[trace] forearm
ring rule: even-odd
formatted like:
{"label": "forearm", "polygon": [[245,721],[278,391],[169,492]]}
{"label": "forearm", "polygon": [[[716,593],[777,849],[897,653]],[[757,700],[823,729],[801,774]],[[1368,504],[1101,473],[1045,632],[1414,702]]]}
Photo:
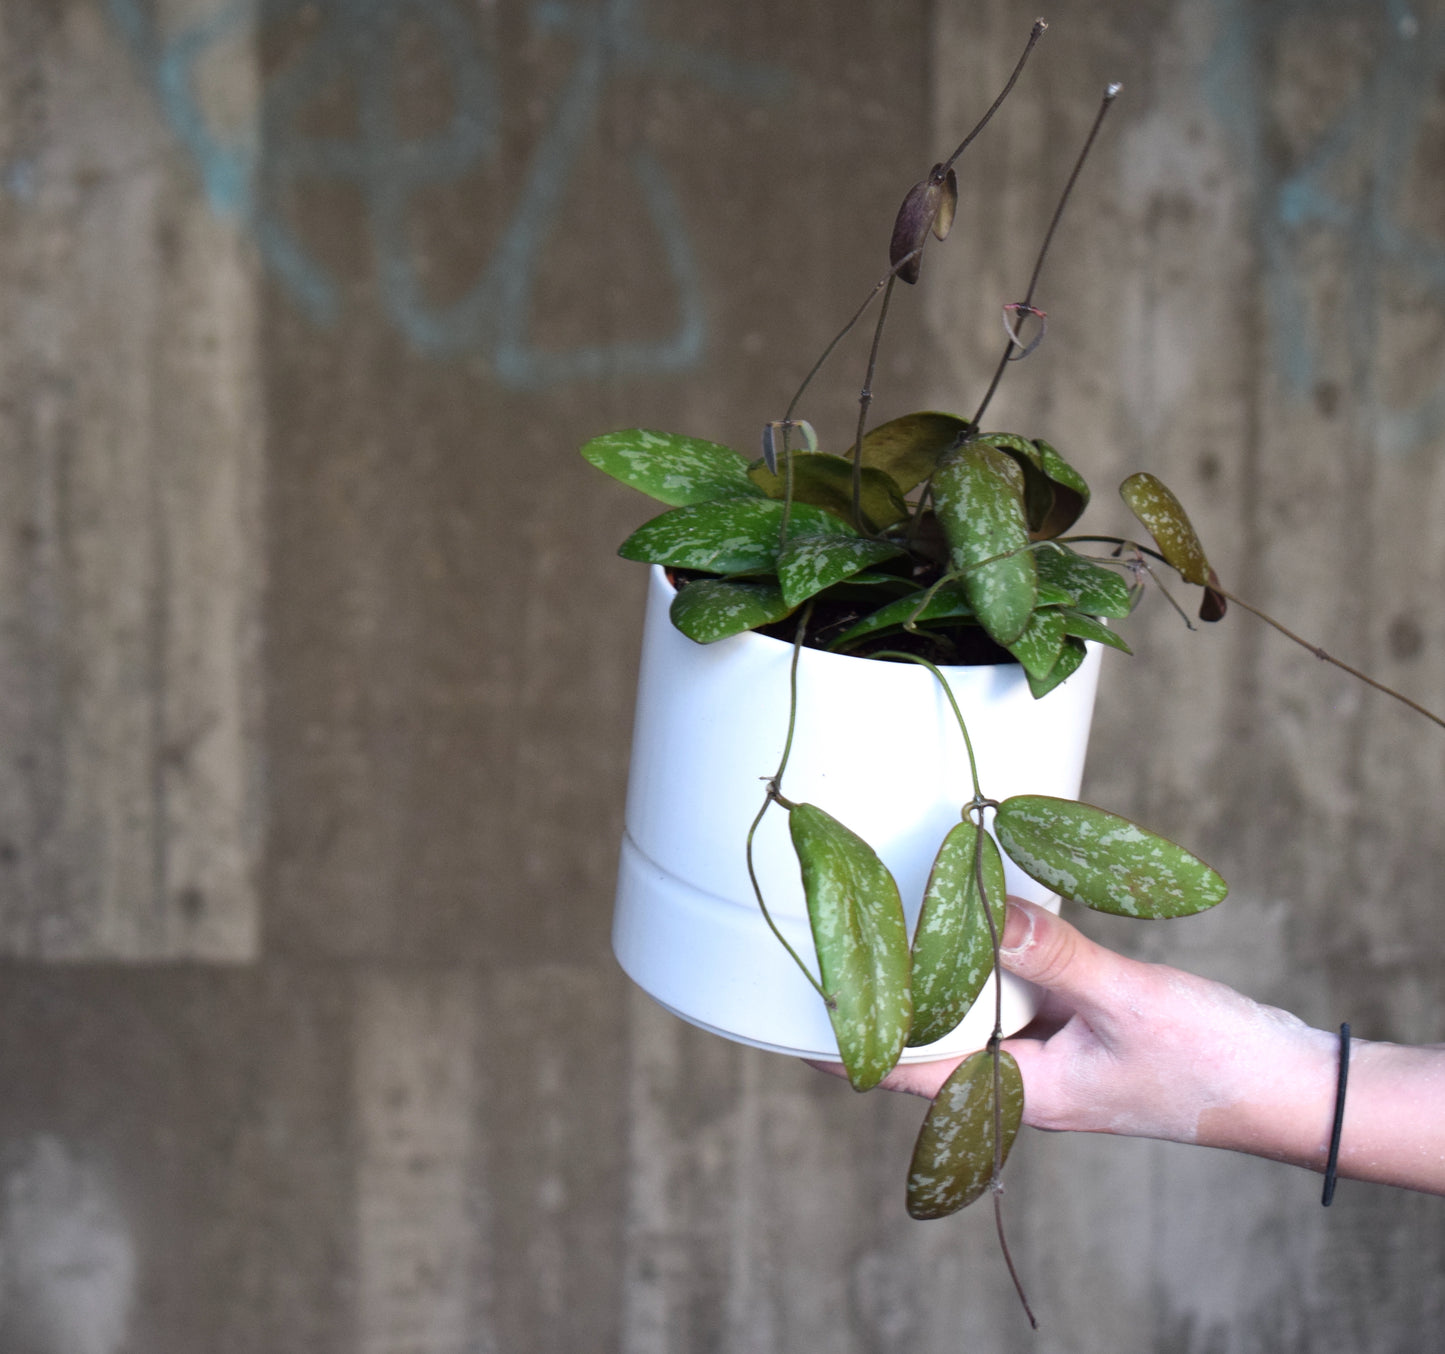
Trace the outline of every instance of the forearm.
{"label": "forearm", "polygon": [[[1338,1171],[1340,1176],[1445,1194],[1445,1047],[1410,1047],[1352,1039]],[[1318,1171],[1325,1170],[1335,1109],[1339,1036],[1306,1028],[1261,1059],[1254,1057],[1237,1097],[1201,1111],[1197,1142],[1281,1160]]]}
{"label": "forearm", "polygon": [[[1000,957],[1005,968],[1044,989],[1044,1006],[1033,1025],[1003,1043],[1019,1065],[1024,1085],[1024,1122],[1038,1129],[1150,1137],[1240,1151],[1323,1172],[1327,1165],[1337,1096],[1340,1036],[1311,1028],[1285,1011],[1253,1001],[1229,987],[1179,970],[1123,958],[1089,940],[1065,921],[1032,904],[1011,898]],[[1445,1046],[1412,1047],[1356,1040],[1352,1042],[1338,1174],[1445,1195]],[[932,1097],[953,1063],[899,1068],[885,1084]]]}

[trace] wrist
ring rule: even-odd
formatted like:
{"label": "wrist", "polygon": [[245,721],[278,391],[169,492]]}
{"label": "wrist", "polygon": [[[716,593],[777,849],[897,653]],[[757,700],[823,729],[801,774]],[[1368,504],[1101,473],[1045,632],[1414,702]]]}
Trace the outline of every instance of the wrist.
{"label": "wrist", "polygon": [[1311,1028],[1280,1010],[1259,1008],[1266,1019],[1245,1033],[1244,1042],[1228,1064],[1216,1090],[1216,1101],[1199,1114],[1198,1143],[1279,1160],[1315,1170],[1324,1170],[1331,1138],[1338,1076],[1339,1036]]}

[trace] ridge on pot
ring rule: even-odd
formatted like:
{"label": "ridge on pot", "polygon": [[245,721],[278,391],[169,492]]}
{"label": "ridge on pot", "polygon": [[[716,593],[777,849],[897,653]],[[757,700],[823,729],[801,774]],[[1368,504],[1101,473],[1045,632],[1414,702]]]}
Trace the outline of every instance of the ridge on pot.
{"label": "ridge on pot", "polygon": [[[759,770],[775,764],[787,734],[791,645],[750,632],[703,646],[683,636],[668,618],[675,591],[660,566],[650,572],[628,796],[613,927],[613,948],[623,969],[652,997],[685,1020],[744,1044],[807,1058],[835,1060],[839,1056],[827,1009],[767,925],[752,891],[743,846],[763,789]],[[815,802],[871,843],[897,880],[912,929],[939,840],[961,817],[974,792],[957,722],[934,675],[920,667],[804,649],[798,657],[798,716],[787,785],[794,798]],[[1073,798],[1080,787],[1101,654],[1093,643],[1083,665],[1044,701],[1034,700],[1021,666],[1011,663],[941,669],[967,721],[983,780],[1000,797],[1026,792]],[[754,841],[754,862],[774,920],[798,952],[816,964],[798,866],[783,815],[769,815]],[[903,1062],[962,1055],[985,1046],[994,1023],[992,977],[967,1018],[945,1039],[903,1052]],[[1028,1024],[1038,1006],[1033,988],[1005,974],[1003,998],[1004,1034]],[[1005,866],[1009,891],[1057,908],[1058,897],[1008,861]],[[887,721],[892,737],[871,731],[869,721]]]}

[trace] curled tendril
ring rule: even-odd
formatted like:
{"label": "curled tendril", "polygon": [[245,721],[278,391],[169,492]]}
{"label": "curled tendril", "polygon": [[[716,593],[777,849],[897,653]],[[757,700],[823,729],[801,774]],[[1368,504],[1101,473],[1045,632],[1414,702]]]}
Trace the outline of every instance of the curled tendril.
{"label": "curled tendril", "polygon": [[[1019,351],[1010,350],[1007,360],[1016,361],[1028,357],[1037,349],[1046,334],[1047,322],[1046,312],[1026,302],[1004,304],[1003,308],[1005,329],[1011,342]],[[1035,317],[1039,322],[1038,333],[1027,343],[1018,334],[1018,317]]]}

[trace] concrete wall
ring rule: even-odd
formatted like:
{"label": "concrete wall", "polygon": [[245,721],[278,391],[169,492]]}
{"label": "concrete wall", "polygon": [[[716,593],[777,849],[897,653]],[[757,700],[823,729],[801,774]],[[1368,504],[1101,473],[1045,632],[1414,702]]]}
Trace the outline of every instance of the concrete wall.
{"label": "concrete wall", "polygon": [[[611,552],[647,508],[582,465],[574,448],[593,432],[640,422],[748,446],[876,276],[897,200],[992,99],[1035,15],[1016,1],[687,5],[678,0],[269,4],[205,0],[13,0],[0,8],[0,1344],[2,1354],[338,1354],[875,1350],[1418,1352],[1445,1318],[1441,1202],[1347,1182],[1324,1213],[1314,1176],[1258,1161],[1129,1140],[1025,1136],[1009,1182],[1015,1247],[1045,1329],[1027,1334],[983,1214],[922,1226],[903,1216],[901,1178],[921,1109],[695,1033],[629,990],[607,953],[642,575]],[[1059,15],[1012,103],[969,157],[956,236],[929,256],[930,291],[901,298],[875,411],[973,407],[1067,168],[1106,80],[1126,85],[1043,279],[1048,343],[1010,373],[990,420],[1055,440],[1100,486],[1099,525],[1125,525],[1103,489],[1143,463],[1185,495],[1228,583],[1329,648],[1444,706],[1445,450],[1445,16],[1436,5],[1113,1]],[[1440,736],[1242,617],[1191,636],[1157,597],[1129,631],[1139,656],[1108,664],[1088,793],[1200,848],[1235,885],[1216,915],[1148,928],[1086,920],[1109,943],[1192,967],[1367,1038],[1440,1040]],[[809,411],[831,442],[850,428],[863,351],[857,343],[817,383]]]}

